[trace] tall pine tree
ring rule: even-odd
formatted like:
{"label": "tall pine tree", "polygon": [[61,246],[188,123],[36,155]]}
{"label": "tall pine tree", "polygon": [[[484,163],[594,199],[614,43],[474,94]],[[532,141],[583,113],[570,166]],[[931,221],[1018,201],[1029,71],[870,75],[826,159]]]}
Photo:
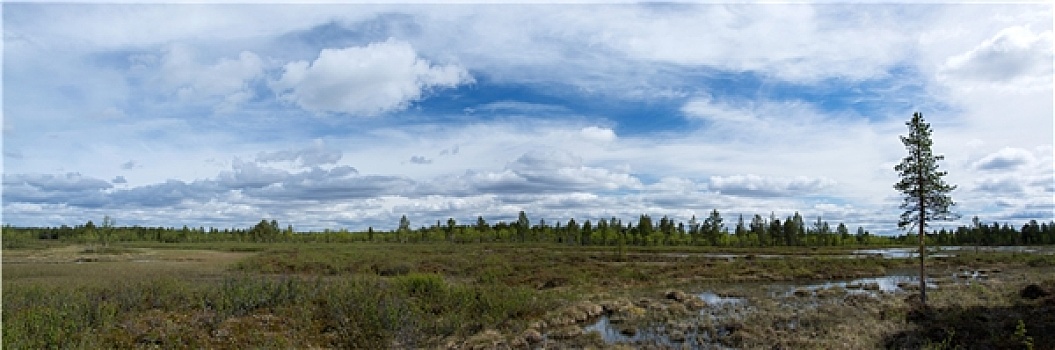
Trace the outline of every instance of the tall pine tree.
{"label": "tall pine tree", "polygon": [[949,210],[955,204],[949,195],[957,186],[948,184],[942,179],[948,173],[939,170],[938,161],[943,160],[945,156],[933,154],[931,148],[932,144],[930,124],[925,121],[921,113],[916,112],[910,121],[906,123],[909,129],[908,135],[899,137],[909,153],[894,169],[899,174],[900,180],[893,187],[904,195],[900,208],[904,210],[898,223],[898,228],[918,228],[920,267],[920,281],[921,303],[926,307],[926,285],[925,262],[926,254],[925,231],[928,221],[956,219],[958,216]]}

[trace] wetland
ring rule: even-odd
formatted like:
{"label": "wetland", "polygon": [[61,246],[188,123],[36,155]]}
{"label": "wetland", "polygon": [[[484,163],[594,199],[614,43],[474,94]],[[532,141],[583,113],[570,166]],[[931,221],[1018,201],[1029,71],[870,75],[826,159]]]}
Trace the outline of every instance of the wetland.
{"label": "wetland", "polygon": [[5,348],[417,348],[483,349],[502,348],[861,348],[974,348],[1055,347],[1055,257],[1044,248],[1030,251],[957,249],[928,260],[929,308],[918,307],[918,275],[914,275],[915,258],[854,249],[666,247],[579,247],[556,244],[405,244],[161,243],[125,242],[106,246],[55,243],[3,250],[3,344]]}

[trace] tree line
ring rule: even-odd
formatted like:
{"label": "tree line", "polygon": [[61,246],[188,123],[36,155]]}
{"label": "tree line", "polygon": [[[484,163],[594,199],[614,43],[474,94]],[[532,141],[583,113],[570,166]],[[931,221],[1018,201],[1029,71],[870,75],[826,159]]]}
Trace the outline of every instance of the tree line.
{"label": "tree line", "polygon": [[[782,219],[773,214],[746,217],[739,215],[729,222],[715,209],[702,219],[694,216],[685,223],[665,216],[658,219],[644,214],[633,220],[624,221],[618,218],[578,221],[574,219],[550,222],[543,219],[533,222],[522,210],[514,222],[499,221],[492,223],[482,217],[470,222],[458,222],[453,218],[413,228],[407,216],[402,216],[395,230],[369,230],[358,232],[345,230],[295,231],[292,225],[280,226],[276,220],[263,220],[249,228],[234,228],[117,226],[114,219],[105,216],[99,226],[90,220],[82,225],[51,227],[2,227],[5,246],[29,239],[36,239],[107,244],[120,241],[150,241],[166,243],[195,242],[331,242],[460,243],[508,242],[513,243],[550,243],[586,246],[707,246],[732,247],[887,245],[913,244],[919,236],[911,233],[895,236],[874,235],[860,226],[853,230],[843,223],[832,225],[819,217],[809,222],[797,212]],[[1055,221],[1042,223],[1032,220],[1020,226],[995,222],[988,224],[975,217],[971,224],[951,229],[944,228],[926,233],[926,241],[932,245],[1055,245]]]}

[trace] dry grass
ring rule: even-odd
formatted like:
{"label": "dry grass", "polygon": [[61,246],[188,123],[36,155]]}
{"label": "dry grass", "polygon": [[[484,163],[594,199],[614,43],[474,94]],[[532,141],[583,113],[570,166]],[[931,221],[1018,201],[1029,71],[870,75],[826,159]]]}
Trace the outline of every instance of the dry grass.
{"label": "dry grass", "polygon": [[[4,347],[122,348],[137,347],[252,348],[349,347],[357,348],[527,345],[517,337],[552,311],[587,300],[662,298],[660,291],[673,287],[695,290],[706,289],[748,297],[753,311],[730,323],[714,325],[727,332],[720,344],[740,348],[856,348],[940,346],[945,343],[1003,345],[1032,343],[1054,347],[1052,322],[1028,311],[1043,306],[1042,301],[1024,301],[1015,294],[1026,284],[1053,280],[1053,258],[989,254],[934,261],[933,272],[965,265],[972,268],[998,267],[1006,271],[985,284],[944,286],[930,295],[933,307],[948,316],[931,316],[936,328],[914,321],[911,304],[903,295],[864,297],[833,292],[819,300],[779,301],[763,288],[775,281],[803,281],[883,275],[889,270],[915,266],[914,260],[848,259],[839,256],[846,251],[771,248],[757,253],[790,255],[782,260],[754,257],[750,250],[737,250],[738,259],[715,258],[713,248],[629,248],[625,255],[611,249],[549,245],[486,244],[467,245],[303,244],[188,244],[174,245],[120,244],[102,249],[94,245],[44,246],[3,251]],[[589,334],[546,343],[551,347],[608,346]],[[996,328],[983,339],[964,338],[964,330],[952,332],[957,325]],[[967,322],[984,310],[1005,315],[974,324]],[[1015,337],[1017,317],[1023,319],[1024,335]]]}
{"label": "dry grass", "polygon": [[37,250],[27,250],[3,251],[3,285],[5,289],[29,283],[60,284],[98,284],[125,283],[142,279],[146,277],[171,277],[188,279],[213,278],[224,276],[232,264],[250,255],[250,253],[203,250],[166,250],[146,248],[119,249],[114,253],[98,253],[93,246],[71,245]]}

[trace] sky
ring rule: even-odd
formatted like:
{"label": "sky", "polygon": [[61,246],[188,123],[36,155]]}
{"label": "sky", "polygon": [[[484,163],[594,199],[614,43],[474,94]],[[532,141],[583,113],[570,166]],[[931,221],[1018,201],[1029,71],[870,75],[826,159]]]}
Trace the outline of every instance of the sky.
{"label": "sky", "polygon": [[521,210],[534,222],[617,218],[633,222],[641,214],[684,221],[718,210],[731,228],[739,215],[785,218],[798,211],[809,223],[817,218],[883,234],[897,234],[900,198],[894,166],[907,154],[899,139],[914,112],[921,112],[933,128],[934,152],[940,154],[960,219],[943,225],[969,224],[971,218],[1020,226],[1028,220],[1055,221],[1052,3],[986,4],[838,4],[586,3],[574,4],[444,3],[386,4],[103,4],[2,3],[3,36],[2,222],[17,226],[72,226],[109,216],[119,225],[247,228],[266,218],[303,230],[394,230],[404,214],[415,228],[451,218],[459,222],[514,221]]}

